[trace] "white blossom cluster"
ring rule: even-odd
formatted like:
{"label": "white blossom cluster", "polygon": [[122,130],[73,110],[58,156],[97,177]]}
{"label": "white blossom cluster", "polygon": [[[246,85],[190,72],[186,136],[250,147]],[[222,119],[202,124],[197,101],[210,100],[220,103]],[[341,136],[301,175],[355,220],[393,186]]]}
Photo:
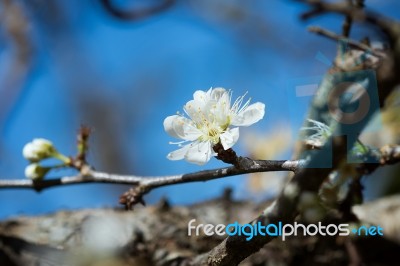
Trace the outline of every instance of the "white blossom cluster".
{"label": "white blossom cluster", "polygon": [[265,111],[265,105],[259,101],[250,105],[250,100],[244,101],[245,94],[232,102],[232,92],[223,88],[212,88],[207,91],[203,91],[199,90],[194,93],[193,99],[186,103],[183,108],[188,118],[181,114],[169,116],[164,120],[164,128],[168,134],[183,141],[170,144],[178,144],[181,148],[168,154],[167,158],[171,160],[179,160],[184,159],[189,162],[202,165],[209,161],[211,157],[216,155],[212,147],[220,142],[225,150],[231,148],[237,141],[239,137],[239,126],[249,126],[257,122],[263,118]]}
{"label": "white blossom cluster", "polygon": [[25,169],[25,176],[33,180],[37,180],[43,178],[52,167],[44,167],[39,164],[39,162],[45,159],[50,158],[56,158],[66,163],[69,161],[69,158],[59,153],[54,146],[52,142],[46,139],[41,138],[37,138],[30,142],[25,145],[22,151],[23,157],[31,162]]}

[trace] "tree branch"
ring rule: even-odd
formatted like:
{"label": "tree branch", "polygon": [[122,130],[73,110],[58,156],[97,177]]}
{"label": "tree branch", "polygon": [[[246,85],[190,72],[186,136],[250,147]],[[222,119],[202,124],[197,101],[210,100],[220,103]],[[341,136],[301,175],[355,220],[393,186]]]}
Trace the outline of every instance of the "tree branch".
{"label": "tree branch", "polygon": [[[298,213],[298,203],[301,196],[304,192],[318,193],[320,187],[328,175],[342,163],[346,163],[346,157],[357,138],[369,122],[373,114],[379,111],[378,107],[370,107],[370,113],[359,122],[352,124],[351,130],[354,136],[344,137],[347,125],[338,122],[329,111],[328,104],[329,94],[337,86],[350,77],[357,80],[357,73],[350,71],[339,71],[331,68],[330,73],[325,76],[311,105],[308,118],[323,122],[335,130],[331,137],[321,149],[315,152],[307,163],[306,167],[296,173],[276,199],[254,222],[260,222],[264,225],[277,222],[292,223]],[[333,4],[315,0],[306,1],[315,8],[302,17],[306,18],[328,12],[340,13],[350,17],[355,21],[367,22],[380,28],[389,38],[392,49],[393,59],[384,58],[377,70],[380,106],[383,106],[386,98],[400,82],[399,76],[392,73],[397,73],[400,65],[400,52],[398,44],[400,39],[399,23],[360,9],[349,8],[347,4],[337,3]],[[207,253],[199,255],[192,260],[192,265],[227,265],[238,265],[241,261],[259,250],[274,238],[270,236],[257,236],[248,241],[242,236],[228,236],[224,241]],[[398,156],[396,160],[384,156],[398,154],[398,148],[386,150],[386,154],[381,151],[381,162],[399,162]],[[313,168],[330,159],[332,163],[330,168]],[[372,84],[373,78],[366,75],[365,77]],[[381,165],[376,162],[375,167]]]}
{"label": "tree branch", "polygon": [[[297,205],[301,195],[305,192],[310,192],[317,193],[322,183],[331,171],[336,168],[346,155],[348,145],[345,137],[337,137],[332,139],[332,143],[325,146],[315,154],[308,164],[313,165],[326,155],[327,152],[333,151],[333,157],[332,168],[304,168],[298,171],[278,197],[253,223],[260,222],[264,225],[269,224],[277,224],[278,222],[287,223],[292,223],[298,213]],[[243,260],[252,254],[258,251],[266,244],[275,238],[271,236],[256,236],[250,241],[246,241],[244,236],[228,236],[223,242],[209,252],[198,256],[193,259],[191,265],[211,265],[215,266],[226,265],[237,265]],[[380,149],[380,158],[376,158],[379,163],[373,164],[374,168],[370,168],[371,165],[365,164],[360,164],[361,170],[371,174],[377,167],[400,162],[400,145],[393,146],[385,146]]]}
{"label": "tree branch", "polygon": [[308,28],[309,31],[325,37],[336,41],[342,41],[349,45],[350,47],[358,49],[366,52],[371,54],[372,55],[382,58],[386,57],[386,54],[377,50],[373,49],[367,45],[351,39],[342,35],[340,35],[317,26],[312,26]]}
{"label": "tree branch", "polygon": [[205,181],[231,176],[257,172],[282,171],[295,171],[303,165],[305,160],[280,160],[276,161],[272,160],[254,160],[244,157],[239,157],[241,162],[240,168],[234,166],[230,167],[201,171],[187,174],[155,177],[149,177],[130,175],[119,175],[95,171],[89,168],[84,168],[80,174],[73,176],[67,176],[55,179],[46,179],[35,181],[28,179],[7,179],[9,180],[0,179],[0,189],[12,188],[23,189],[34,189],[38,191],[53,187],[77,184],[94,183],[102,183],[129,184],[134,186],[135,198],[135,202],[130,198],[129,192],[132,193],[132,188],[125,197],[128,197],[126,203],[121,200],[121,203],[125,204],[129,207],[136,203],[141,202],[143,195],[158,187],[176,184]]}
{"label": "tree branch", "polygon": [[357,3],[356,7],[350,6],[344,2],[333,3],[320,0],[299,0],[302,2],[309,4],[312,8],[311,10],[302,14],[301,17],[302,19],[306,20],[312,17],[317,16],[323,15],[327,13],[336,13],[344,15],[351,18],[353,22],[354,21],[361,22],[366,22],[372,25],[377,26],[380,30],[386,34],[392,43],[397,40],[399,36],[400,24],[398,21],[388,18],[382,15],[362,8]]}

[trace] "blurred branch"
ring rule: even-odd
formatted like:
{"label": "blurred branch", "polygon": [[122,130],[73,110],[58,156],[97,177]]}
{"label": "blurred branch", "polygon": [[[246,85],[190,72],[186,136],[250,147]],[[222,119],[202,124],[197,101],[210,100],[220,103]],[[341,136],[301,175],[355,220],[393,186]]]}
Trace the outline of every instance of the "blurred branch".
{"label": "blurred branch", "polygon": [[136,10],[122,10],[118,8],[113,4],[113,0],[100,0],[101,3],[106,10],[107,11],[113,16],[122,20],[138,20],[152,15],[163,11],[167,9],[172,6],[175,2],[175,0],[162,0],[160,1],[162,2],[155,6],[144,8],[143,8]]}
{"label": "blurred branch", "polygon": [[0,0],[0,31],[3,29],[10,45],[7,50],[8,53],[12,54],[10,62],[5,69],[6,73],[3,74],[4,79],[0,81],[0,91],[2,96],[0,100],[0,120],[4,118],[16,99],[29,72],[32,63],[34,46],[33,46],[29,34],[29,21],[22,6],[18,1],[6,0]]}
{"label": "blurred branch", "polygon": [[[354,71],[353,64],[349,64],[348,69],[338,69],[334,67],[329,71],[330,75],[326,75],[322,81],[318,91],[311,104],[308,118],[325,123],[335,130],[331,137],[322,148],[314,153],[306,164],[306,168],[298,170],[271,206],[264,210],[264,213],[257,218],[254,223],[259,222],[263,224],[292,223],[298,213],[298,203],[303,193],[312,193],[317,194],[326,177],[343,163],[347,164],[347,155],[357,140],[357,136],[361,133],[369,122],[373,114],[379,111],[379,107],[370,107],[371,111],[362,121],[352,124],[352,132],[358,133],[351,137],[345,134],[347,125],[334,119],[328,108],[329,95],[335,87],[346,81],[346,77],[351,77],[356,79],[357,75]],[[397,74],[400,68],[400,24],[377,14],[350,6],[345,2],[334,3],[315,0],[304,1],[312,6],[312,10],[302,16],[304,19],[329,12],[339,13],[349,17],[352,21],[367,22],[377,27],[388,36],[392,49],[386,58],[381,58],[379,63],[373,68],[377,71],[378,81],[380,106],[383,106],[386,98],[400,83],[400,79]],[[257,236],[248,241],[242,236],[228,236],[224,241],[209,252],[198,256],[194,259],[192,265],[214,265],[222,266],[237,265],[243,260],[260,249],[274,238],[270,236]],[[330,168],[312,168],[322,164],[325,158],[331,158],[332,155],[332,163]],[[392,156],[388,159],[383,159],[386,155],[382,155],[381,162],[393,162]],[[397,148],[385,153],[398,156]],[[367,82],[374,82],[373,77],[366,76]],[[364,91],[361,97],[368,96],[368,92]],[[375,169],[369,169],[369,173]],[[398,158],[394,161],[399,162]]]}
{"label": "blurred branch", "polygon": [[348,38],[342,35],[339,35],[335,33],[317,26],[312,26],[308,28],[309,31],[336,41],[341,41],[349,45],[350,47],[358,49],[366,52],[378,57],[386,57],[386,54],[377,50],[373,49],[367,45],[354,40]]}
{"label": "blurred branch", "polygon": [[[332,168],[303,168],[297,172],[278,197],[253,223],[261,222],[264,225],[269,224],[288,223],[292,223],[298,213],[297,205],[303,192],[312,192],[317,193],[322,183],[331,171],[336,168],[346,155],[347,140],[343,137],[337,137],[332,139],[332,145],[328,144],[316,153],[306,165],[315,165],[320,159],[325,157],[327,152],[333,151],[333,163]],[[193,261],[193,265],[236,265],[252,254],[258,251],[266,244],[275,238],[268,235],[264,236],[257,235],[250,241],[246,241],[244,237],[236,235],[227,238],[220,244],[209,252],[198,256]],[[372,173],[379,166],[383,166],[390,162],[391,164],[400,162],[400,146],[386,146],[381,149],[380,164],[372,164],[376,167],[370,170],[370,165],[364,164],[365,167],[369,167],[368,174]],[[366,169],[359,169],[361,173]]]}
{"label": "blurred branch", "polygon": [[[353,20],[351,16],[346,16],[344,21],[342,25],[342,35],[349,38],[351,29],[353,21]],[[347,1],[350,6],[353,5],[353,0],[347,0]]]}
{"label": "blurred branch", "polygon": [[358,5],[355,6],[349,5],[345,2],[327,2],[320,0],[299,0],[302,2],[309,4],[312,8],[311,10],[302,14],[301,18],[305,20],[315,16],[319,16],[328,13],[336,13],[344,15],[350,17],[353,21],[362,22],[366,22],[373,25],[378,27],[381,30],[389,37],[391,41],[397,40],[399,36],[400,24],[396,21],[374,12],[363,9]]}
{"label": "blurred branch", "polygon": [[392,91],[392,89],[400,83],[400,77],[398,74],[400,70],[400,22],[384,16],[375,12],[361,8],[361,1],[355,6],[350,6],[345,2],[331,2],[319,0],[299,0],[299,2],[307,3],[311,6],[311,10],[301,15],[301,19],[308,19],[315,16],[319,16],[328,13],[334,13],[341,14],[345,16],[350,16],[354,22],[366,23],[379,29],[381,33],[384,33],[388,40],[390,48],[388,51],[385,51],[387,55],[376,70],[378,78],[379,96],[380,105],[383,106],[386,98]]}
{"label": "blurred branch", "polygon": [[[353,19],[351,16],[347,15],[345,18],[345,19],[342,26],[342,32],[343,36],[348,37],[350,36],[350,32],[352,27]],[[349,7],[360,8],[358,9],[364,8],[365,4],[364,5],[364,0],[347,0]]]}

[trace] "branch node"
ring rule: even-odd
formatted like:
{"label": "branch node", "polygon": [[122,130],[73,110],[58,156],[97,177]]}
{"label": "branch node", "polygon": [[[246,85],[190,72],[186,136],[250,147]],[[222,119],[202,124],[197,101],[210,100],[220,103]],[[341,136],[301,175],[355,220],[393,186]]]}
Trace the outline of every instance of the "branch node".
{"label": "branch node", "polygon": [[129,209],[133,209],[133,206],[139,203],[143,205],[144,206],[146,205],[143,196],[150,190],[146,187],[141,185],[131,188],[126,192],[121,195],[119,201],[120,204],[125,205],[126,209],[131,210]]}
{"label": "branch node", "polygon": [[220,142],[213,146],[214,153],[215,151],[217,154],[216,158],[226,163],[231,164],[238,168],[240,168],[239,162],[239,158],[241,158],[237,156],[235,151],[231,148],[225,150],[222,144]]}

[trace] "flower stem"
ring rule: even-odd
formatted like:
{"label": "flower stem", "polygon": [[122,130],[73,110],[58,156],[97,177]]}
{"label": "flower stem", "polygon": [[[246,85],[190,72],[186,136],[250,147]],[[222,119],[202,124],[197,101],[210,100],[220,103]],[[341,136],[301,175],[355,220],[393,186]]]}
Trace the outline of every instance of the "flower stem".
{"label": "flower stem", "polygon": [[65,166],[66,165],[72,164],[71,163],[71,159],[68,157],[56,151],[57,152],[54,152],[53,156],[51,156],[63,162]]}

